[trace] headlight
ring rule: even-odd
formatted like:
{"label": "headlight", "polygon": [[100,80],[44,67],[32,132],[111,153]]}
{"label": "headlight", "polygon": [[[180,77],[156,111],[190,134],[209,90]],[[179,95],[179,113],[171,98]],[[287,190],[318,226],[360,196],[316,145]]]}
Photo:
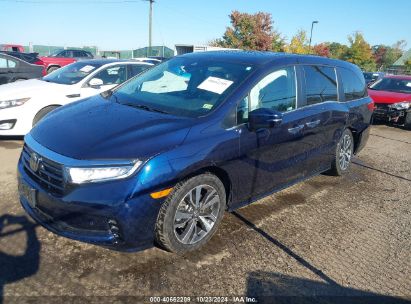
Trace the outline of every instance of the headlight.
{"label": "headlight", "polygon": [[142,162],[141,161],[137,161],[129,165],[110,166],[92,167],[65,167],[65,171],[69,182],[77,184],[92,182],[100,182],[105,181],[125,178],[131,175],[141,166]]}
{"label": "headlight", "polygon": [[19,106],[23,105],[26,102],[31,98],[23,98],[21,99],[17,99],[2,101],[0,101],[0,109],[2,109]]}
{"label": "headlight", "polygon": [[407,101],[403,101],[405,102],[401,102],[390,105],[390,107],[398,110],[405,110],[409,108],[410,108],[411,104],[411,102]]}

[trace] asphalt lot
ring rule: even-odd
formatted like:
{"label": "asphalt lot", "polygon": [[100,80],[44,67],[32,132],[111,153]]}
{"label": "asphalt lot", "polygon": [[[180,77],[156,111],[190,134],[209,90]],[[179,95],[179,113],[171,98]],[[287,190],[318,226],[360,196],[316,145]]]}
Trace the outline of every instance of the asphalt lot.
{"label": "asphalt lot", "polygon": [[207,246],[197,252],[179,256],[155,248],[137,253],[120,253],[56,236],[42,228],[35,226],[26,219],[17,199],[16,165],[23,141],[16,140],[0,140],[0,304],[2,291],[5,302],[19,302],[25,298],[20,296],[188,296],[221,296],[238,295],[259,296],[268,303],[272,300],[260,296],[333,296],[338,295],[361,296],[380,295],[393,302],[411,302],[411,131],[380,125],[373,127],[368,144],[355,160],[350,173],[346,177],[339,178],[322,175],[283,191],[230,214],[226,213],[222,226]]}

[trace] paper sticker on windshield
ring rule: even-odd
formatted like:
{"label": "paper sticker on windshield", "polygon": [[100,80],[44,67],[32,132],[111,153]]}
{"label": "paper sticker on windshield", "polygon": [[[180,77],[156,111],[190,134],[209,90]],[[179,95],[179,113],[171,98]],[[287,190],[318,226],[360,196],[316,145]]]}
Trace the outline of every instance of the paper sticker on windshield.
{"label": "paper sticker on windshield", "polygon": [[405,85],[408,87],[411,87],[411,82],[409,82]]}
{"label": "paper sticker on windshield", "polygon": [[210,109],[214,106],[211,104],[204,104],[203,107],[205,109]]}
{"label": "paper sticker on windshield", "polygon": [[206,90],[214,93],[221,94],[234,82],[232,81],[210,76],[200,84],[197,88],[200,89]]}
{"label": "paper sticker on windshield", "polygon": [[95,67],[90,65],[87,65],[83,67],[80,69],[81,72],[88,73],[93,70],[95,69]]}

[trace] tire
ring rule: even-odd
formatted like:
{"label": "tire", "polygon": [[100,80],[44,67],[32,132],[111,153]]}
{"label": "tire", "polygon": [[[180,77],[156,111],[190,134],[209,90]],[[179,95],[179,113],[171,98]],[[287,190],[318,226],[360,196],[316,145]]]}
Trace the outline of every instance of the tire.
{"label": "tire", "polygon": [[411,130],[411,112],[407,112],[405,116],[404,123],[404,128],[408,130]]}
{"label": "tire", "polygon": [[55,109],[59,107],[57,106],[49,106],[40,110],[35,116],[33,120],[32,126],[34,127],[37,123],[41,120],[49,113]]}
{"label": "tire", "polygon": [[335,155],[331,165],[331,169],[327,172],[331,175],[337,176],[341,176],[345,174],[349,171],[350,166],[352,157],[354,152],[354,139],[352,133],[349,129],[345,129],[343,132],[341,137],[336,147]]}
{"label": "tire", "polygon": [[53,66],[47,69],[47,74],[49,74],[54,71],[60,68],[60,67]]}
{"label": "tire", "polygon": [[[155,229],[156,241],[160,246],[169,251],[180,254],[195,250],[207,243],[216,231],[223,217],[224,212],[226,208],[226,193],[223,183],[214,175],[210,173],[205,173],[180,182],[174,188],[172,192],[163,203],[158,216]],[[198,195],[199,200],[196,199]]]}

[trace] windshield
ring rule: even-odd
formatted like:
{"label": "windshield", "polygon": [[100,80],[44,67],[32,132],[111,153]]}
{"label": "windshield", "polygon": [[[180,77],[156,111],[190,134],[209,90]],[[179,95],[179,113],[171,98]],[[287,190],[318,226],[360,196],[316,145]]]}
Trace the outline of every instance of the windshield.
{"label": "windshield", "polygon": [[383,79],[377,82],[369,88],[373,90],[385,91],[389,91],[403,93],[411,93],[411,80],[394,78],[383,78]]}
{"label": "windshield", "polygon": [[44,77],[43,76],[43,80],[50,82],[69,85],[77,83],[93,72],[94,70],[98,69],[101,65],[87,63],[85,62],[77,62],[72,64],[71,64],[61,68]]}
{"label": "windshield", "polygon": [[190,117],[196,117],[201,116],[214,109],[232,92],[236,89],[239,85],[251,72],[254,68],[249,65],[225,62],[220,62],[210,59],[202,58],[176,57],[157,66],[138,76],[119,88],[114,94],[117,102],[130,106],[138,107],[143,109],[169,113],[174,115]]}

